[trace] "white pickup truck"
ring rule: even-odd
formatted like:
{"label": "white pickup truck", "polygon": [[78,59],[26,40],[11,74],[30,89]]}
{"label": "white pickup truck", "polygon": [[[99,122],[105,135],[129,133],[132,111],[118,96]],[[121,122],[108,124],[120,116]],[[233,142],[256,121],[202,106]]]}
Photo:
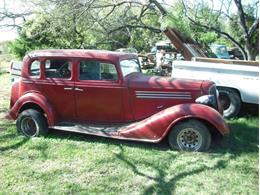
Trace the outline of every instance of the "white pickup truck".
{"label": "white pickup truck", "polygon": [[229,64],[223,63],[206,62],[186,61],[173,61],[172,68],[172,77],[177,78],[185,78],[203,80],[210,80],[216,83],[219,93],[219,97],[224,109],[224,117],[231,118],[237,116],[240,110],[242,102],[243,103],[259,104],[259,66]]}

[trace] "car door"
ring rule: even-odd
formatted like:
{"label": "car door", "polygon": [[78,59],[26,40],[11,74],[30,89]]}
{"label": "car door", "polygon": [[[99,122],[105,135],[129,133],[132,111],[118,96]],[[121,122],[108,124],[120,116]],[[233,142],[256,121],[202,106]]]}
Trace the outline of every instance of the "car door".
{"label": "car door", "polygon": [[78,61],[77,79],[75,82],[75,89],[76,107],[77,119],[81,122],[101,122],[105,123],[122,122],[124,113],[123,109],[122,100],[122,95],[124,88],[120,83],[116,66],[112,63],[103,61],[93,60],[88,60],[84,59]]}
{"label": "car door", "polygon": [[64,121],[75,121],[75,108],[74,89],[73,64],[73,59],[55,58],[47,58],[42,60],[43,65],[44,79],[42,83],[42,91],[47,98],[50,103],[57,114],[59,122]]}

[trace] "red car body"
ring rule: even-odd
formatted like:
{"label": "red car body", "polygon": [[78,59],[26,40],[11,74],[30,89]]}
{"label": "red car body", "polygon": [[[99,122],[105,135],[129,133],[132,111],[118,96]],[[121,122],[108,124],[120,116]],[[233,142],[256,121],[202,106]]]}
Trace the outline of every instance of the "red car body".
{"label": "red car body", "polygon": [[[19,114],[27,109],[35,109],[43,113],[47,120],[49,128],[61,129],[70,131],[64,124],[89,124],[119,127],[116,131],[109,132],[99,131],[88,131],[87,134],[92,134],[121,139],[137,140],[151,142],[159,142],[166,136],[174,125],[181,121],[189,119],[198,119],[215,131],[223,135],[228,133],[229,129],[221,115],[221,108],[217,99],[214,107],[196,103],[196,99],[204,95],[209,95],[211,90],[216,85],[209,81],[201,81],[166,78],[151,76],[145,76],[139,72],[131,72],[130,74],[124,75],[122,68],[121,62],[125,60],[138,60],[137,56],[133,54],[120,53],[104,51],[88,50],[41,50],[32,52],[25,56],[22,69],[21,78],[18,82],[13,83],[11,94],[9,117],[16,120]],[[107,64],[112,64],[115,68],[116,79],[93,80],[89,79],[81,80],[79,74],[81,74],[80,66],[81,61],[96,61]],[[68,70],[70,73],[70,77],[65,79],[57,78],[47,78],[46,74],[47,60],[60,60],[68,60],[72,67]],[[36,78],[30,75],[30,66],[35,61],[39,62],[39,76]],[[82,132],[77,127],[73,131],[77,131]]]}

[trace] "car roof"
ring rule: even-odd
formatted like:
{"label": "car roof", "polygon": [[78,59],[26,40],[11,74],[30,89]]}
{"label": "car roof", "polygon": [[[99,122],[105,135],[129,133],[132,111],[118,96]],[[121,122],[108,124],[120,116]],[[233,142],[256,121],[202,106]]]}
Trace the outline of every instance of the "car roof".
{"label": "car roof", "polygon": [[112,61],[116,61],[122,59],[133,58],[137,58],[137,55],[135,54],[126,53],[118,52],[103,50],[94,50],[76,49],[48,49],[44,50],[37,50],[30,52],[27,54],[30,58],[43,57],[66,57],[85,58],[93,58],[107,60]]}

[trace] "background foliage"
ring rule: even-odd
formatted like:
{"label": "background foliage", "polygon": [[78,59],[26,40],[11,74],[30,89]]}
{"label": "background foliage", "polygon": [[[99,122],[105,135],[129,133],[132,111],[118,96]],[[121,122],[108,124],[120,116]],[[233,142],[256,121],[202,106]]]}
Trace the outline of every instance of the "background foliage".
{"label": "background foliage", "polygon": [[[176,28],[183,33],[184,36],[194,39],[205,48],[214,43],[221,43],[231,47],[237,46],[243,54],[245,59],[254,59],[258,53],[259,44],[258,25],[258,11],[257,9],[258,1],[253,0],[246,3],[239,0],[217,0],[218,8],[213,3],[217,1],[208,1],[200,0],[195,2],[187,0],[185,1],[173,1],[170,5],[162,1],[150,0],[144,1],[128,0],[130,1],[117,0],[113,1],[95,0],[74,0],[70,1],[64,0],[30,0],[37,5],[30,17],[24,17],[24,23],[17,28],[19,32],[19,38],[9,45],[12,53],[21,58],[27,52],[35,49],[50,48],[92,48],[113,50],[126,47],[134,47],[140,52],[144,51],[148,53],[153,45],[158,41],[166,39],[163,31],[167,26]],[[21,17],[20,13],[12,17]]]}

